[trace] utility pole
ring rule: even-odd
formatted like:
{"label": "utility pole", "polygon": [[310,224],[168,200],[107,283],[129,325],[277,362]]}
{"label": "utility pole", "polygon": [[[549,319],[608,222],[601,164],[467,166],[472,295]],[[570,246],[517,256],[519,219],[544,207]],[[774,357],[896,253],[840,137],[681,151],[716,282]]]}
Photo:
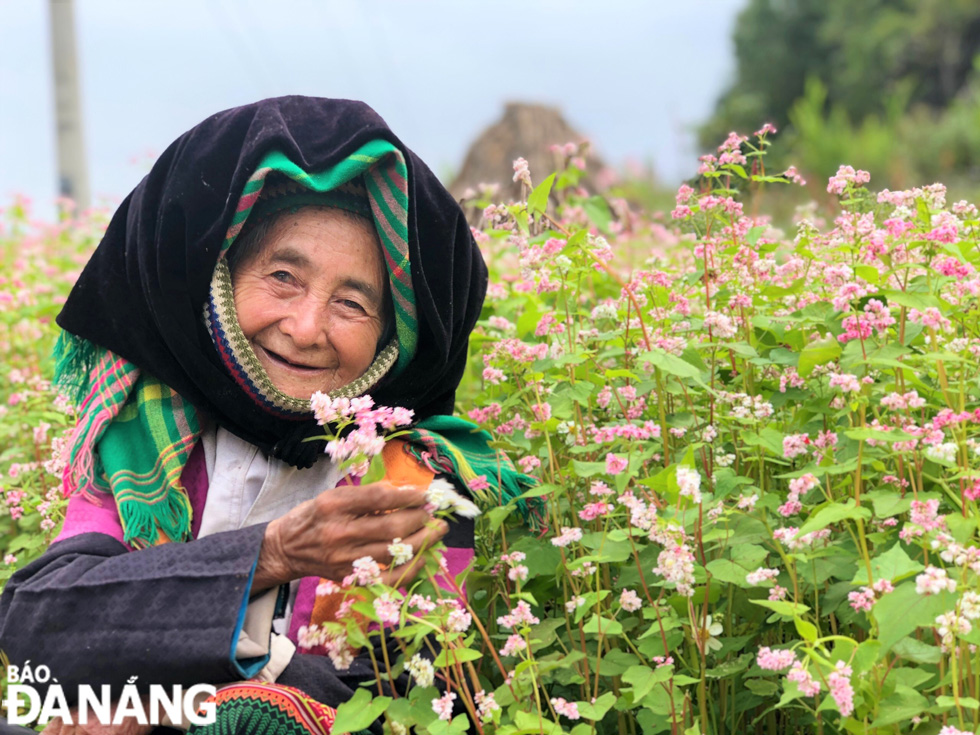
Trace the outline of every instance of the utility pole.
{"label": "utility pole", "polygon": [[55,99],[59,194],[74,200],[79,209],[89,208],[90,203],[81,114],[80,93],[78,79],[73,0],[49,0],[53,79]]}

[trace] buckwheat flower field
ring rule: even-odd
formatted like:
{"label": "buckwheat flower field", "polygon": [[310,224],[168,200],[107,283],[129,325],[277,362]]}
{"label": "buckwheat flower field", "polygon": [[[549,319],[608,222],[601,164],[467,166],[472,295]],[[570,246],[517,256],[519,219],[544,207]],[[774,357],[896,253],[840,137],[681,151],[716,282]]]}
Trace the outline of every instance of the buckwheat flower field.
{"label": "buckwheat flower field", "polygon": [[[352,604],[362,616],[397,627],[406,654],[377,668],[412,673],[408,695],[391,700],[366,687],[338,711],[337,729],[356,730],[383,716],[389,732],[736,734],[851,733],[975,734],[980,726],[980,369],[980,213],[970,202],[948,202],[941,183],[903,191],[874,191],[874,174],[843,166],[825,187],[834,204],[777,229],[740,196],[802,182],[798,173],[765,170],[769,125],[748,138],[733,134],[701,164],[697,186],[681,185],[673,212],[661,217],[579,190],[579,154],[571,150],[554,176],[514,163],[526,198],[501,204],[482,191],[467,203],[492,276],[456,411],[482,426],[537,484],[517,502],[481,502],[476,563],[465,577],[468,606],[439,604],[434,584],[402,592],[365,582],[372,598]],[[106,216],[91,213],[54,224],[35,223],[22,202],[6,207],[0,243],[0,349],[6,357],[0,396],[3,579],[40,554],[57,532],[64,508],[59,479],[73,407],[50,389],[56,313],[86,255],[96,244]],[[434,634],[443,649],[432,663],[414,653],[423,635]],[[338,650],[369,643],[350,631],[325,636]]]}

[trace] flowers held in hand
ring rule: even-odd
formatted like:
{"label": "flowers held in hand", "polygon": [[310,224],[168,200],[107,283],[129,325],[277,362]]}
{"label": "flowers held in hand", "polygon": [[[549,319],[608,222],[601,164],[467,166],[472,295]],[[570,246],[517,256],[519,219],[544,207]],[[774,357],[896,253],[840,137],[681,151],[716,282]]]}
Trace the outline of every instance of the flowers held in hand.
{"label": "flowers held in hand", "polygon": [[[322,437],[327,440],[325,451],[333,461],[345,465],[351,475],[361,477],[367,473],[371,458],[381,453],[389,437],[386,433],[411,424],[414,416],[414,411],[400,407],[375,406],[373,399],[368,395],[351,398],[332,398],[317,390],[309,400],[317,423],[322,426],[336,425],[335,429]],[[344,435],[344,430],[353,425],[355,429]]]}
{"label": "flowers held in hand", "polygon": [[382,624],[395,625],[399,624],[401,603],[402,601],[396,598],[390,593],[386,592],[375,599],[373,603],[374,610]]}
{"label": "flowers held in hand", "polygon": [[343,583],[344,587],[355,585],[367,587],[381,583],[381,568],[371,556],[365,556],[354,561],[352,565],[353,570],[352,573],[344,578]]}
{"label": "flowers held in hand", "polygon": [[469,518],[473,518],[480,515],[481,511],[473,502],[459,494],[450,482],[442,478],[436,478],[430,484],[426,494],[426,498],[430,512],[436,512],[443,511]]}
{"label": "flowers held in hand", "polygon": [[404,543],[400,537],[399,537],[394,539],[392,543],[388,545],[387,549],[392,558],[391,565],[396,567],[404,564],[411,560],[414,554],[412,544]]}

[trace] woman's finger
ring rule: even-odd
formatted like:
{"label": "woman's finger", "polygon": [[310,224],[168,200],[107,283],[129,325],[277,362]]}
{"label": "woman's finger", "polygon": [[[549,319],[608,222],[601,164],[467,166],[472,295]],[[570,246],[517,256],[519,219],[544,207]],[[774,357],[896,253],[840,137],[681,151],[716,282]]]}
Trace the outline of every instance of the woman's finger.
{"label": "woman's finger", "polygon": [[359,545],[366,545],[378,542],[389,542],[396,538],[405,538],[410,536],[426,526],[433,518],[424,510],[418,508],[395,511],[388,514],[376,516],[365,516],[352,520],[349,525],[352,533],[358,540]]}
{"label": "woman's finger", "polygon": [[425,497],[427,488],[412,485],[399,487],[386,482],[380,482],[362,486],[338,488],[324,492],[331,493],[331,499],[341,502],[345,511],[353,515],[371,515],[388,511],[423,507],[426,502]]}

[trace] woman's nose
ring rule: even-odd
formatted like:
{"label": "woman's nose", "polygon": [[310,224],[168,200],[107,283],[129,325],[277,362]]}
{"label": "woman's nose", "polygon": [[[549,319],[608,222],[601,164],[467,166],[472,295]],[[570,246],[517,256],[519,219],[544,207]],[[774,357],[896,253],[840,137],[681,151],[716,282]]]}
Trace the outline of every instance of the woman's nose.
{"label": "woman's nose", "polygon": [[297,348],[307,348],[324,346],[327,341],[327,315],[315,305],[305,300],[296,303],[288,318],[281,322],[283,332],[289,336]]}

